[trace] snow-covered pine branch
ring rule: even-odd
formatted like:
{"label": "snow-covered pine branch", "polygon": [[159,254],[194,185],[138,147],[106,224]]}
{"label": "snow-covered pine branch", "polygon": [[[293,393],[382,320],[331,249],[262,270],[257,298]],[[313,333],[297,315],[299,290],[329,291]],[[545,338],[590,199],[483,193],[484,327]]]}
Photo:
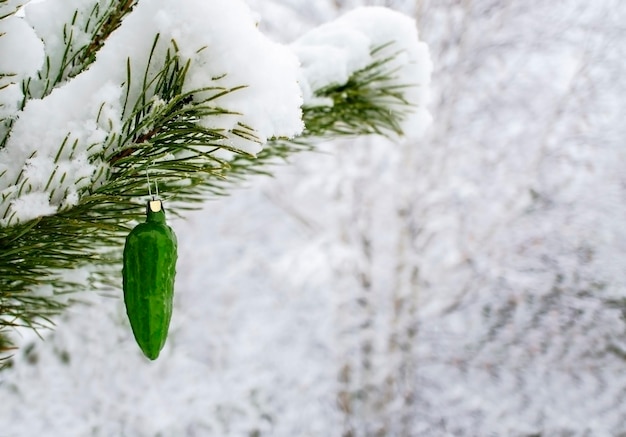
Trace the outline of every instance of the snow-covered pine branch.
{"label": "snow-covered pine branch", "polygon": [[[316,138],[374,133],[394,135],[419,129],[428,119],[424,106],[431,67],[426,47],[419,43],[413,20],[382,8],[363,8],[306,35],[289,47],[271,41],[259,31],[253,14],[242,1],[91,1],[48,0],[26,5],[23,18],[12,14],[0,20],[1,78],[6,81],[0,89],[3,143],[0,155],[0,270],[11,274],[2,275],[1,308],[13,308],[0,325],[33,324],[40,316],[49,317],[61,308],[54,294],[84,287],[86,281],[109,284],[113,275],[104,266],[118,266],[123,234],[142,209],[139,205],[147,193],[146,174],[156,179],[172,210],[190,208],[209,194],[225,194],[231,182],[264,171],[266,163],[312,145]],[[68,278],[66,270],[92,265],[92,273],[79,280]]]}

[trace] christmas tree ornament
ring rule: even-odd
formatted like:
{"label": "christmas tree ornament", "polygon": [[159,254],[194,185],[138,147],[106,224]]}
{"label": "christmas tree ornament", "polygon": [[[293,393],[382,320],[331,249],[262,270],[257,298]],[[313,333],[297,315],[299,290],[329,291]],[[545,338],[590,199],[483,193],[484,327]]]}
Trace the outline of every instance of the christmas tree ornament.
{"label": "christmas tree ornament", "polygon": [[166,341],[172,312],[175,271],[177,256],[177,241],[174,232],[166,223],[165,214],[161,200],[153,198],[147,202],[147,214],[146,221],[136,226],[127,236],[123,256],[123,289],[125,306],[132,330],[137,343],[147,358],[155,361]]}

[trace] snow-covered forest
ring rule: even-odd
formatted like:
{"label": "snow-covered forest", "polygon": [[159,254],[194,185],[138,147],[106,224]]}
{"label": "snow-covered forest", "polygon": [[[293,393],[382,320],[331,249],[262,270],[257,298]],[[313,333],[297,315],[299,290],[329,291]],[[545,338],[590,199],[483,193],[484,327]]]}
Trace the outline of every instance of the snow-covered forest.
{"label": "snow-covered forest", "polygon": [[[120,290],[69,296],[76,300],[39,339],[32,330],[20,330],[12,365],[0,373],[0,436],[242,436],[253,437],[626,436],[626,322],[626,194],[625,153],[626,79],[626,5],[618,0],[430,0],[364,1],[248,0],[262,32],[283,45],[361,5],[386,6],[416,19],[420,39],[428,45],[433,67],[428,108],[433,122],[402,139],[371,136],[325,142],[273,168],[274,178],[258,176],[179,219],[170,218],[179,242],[175,305],[168,341],[157,362],[145,360],[130,334]],[[297,119],[262,122],[296,131]]]}

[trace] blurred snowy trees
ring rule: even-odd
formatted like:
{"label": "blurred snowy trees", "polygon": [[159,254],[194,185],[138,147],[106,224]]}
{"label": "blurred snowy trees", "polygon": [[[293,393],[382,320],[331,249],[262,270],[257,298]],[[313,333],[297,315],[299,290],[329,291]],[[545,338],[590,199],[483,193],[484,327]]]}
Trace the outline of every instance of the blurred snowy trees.
{"label": "blurred snowy trees", "polygon": [[[376,142],[343,145],[328,175],[311,189],[330,193],[318,205],[298,211],[322,228],[335,278],[330,282],[337,298],[337,316],[339,406],[345,417],[345,436],[474,435],[615,435],[625,432],[626,409],[619,406],[624,390],[624,325],[616,298],[623,296],[625,286],[623,255],[626,248],[623,162],[624,80],[621,76],[626,8],[615,2],[419,1],[393,4],[418,16],[421,35],[430,46],[434,62],[435,98],[431,107],[435,120],[427,138],[399,146]],[[283,193],[281,203],[295,205],[300,194]]]}
{"label": "blurred snowy trees", "polygon": [[[421,38],[429,44],[434,62],[432,112],[435,120],[425,137],[396,144],[376,138],[335,143],[325,148],[328,153],[302,155],[271,179],[214,204],[176,229],[189,262],[183,265],[169,356],[146,369],[120,334],[121,310],[103,316],[103,304],[73,312],[66,322],[74,329],[58,329],[51,340],[23,352],[5,378],[0,411],[3,423],[24,407],[35,409],[28,417],[34,430],[44,429],[54,417],[66,417],[65,429],[90,430],[92,435],[305,436],[379,437],[445,436],[626,436],[626,346],[621,301],[625,294],[626,212],[624,66],[626,5],[616,0],[580,1],[417,0],[384,3],[417,17]],[[364,1],[250,1],[262,18],[261,25],[288,41],[299,33],[299,25],[310,27]]]}

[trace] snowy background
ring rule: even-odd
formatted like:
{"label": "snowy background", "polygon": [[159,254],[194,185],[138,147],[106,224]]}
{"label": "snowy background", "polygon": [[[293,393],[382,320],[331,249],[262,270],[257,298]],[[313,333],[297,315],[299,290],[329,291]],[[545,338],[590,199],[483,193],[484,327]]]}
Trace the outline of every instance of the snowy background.
{"label": "snowy background", "polygon": [[249,0],[263,31],[284,43],[360,4],[383,4],[417,18],[421,38],[429,44],[434,66],[431,112],[435,120],[423,138],[400,143],[371,138],[321,145],[320,152],[298,155],[272,179],[254,178],[230,197],[206,203],[204,209],[172,223],[180,241],[175,307],[169,339],[158,361],[148,363],[131,338],[119,290],[104,296],[89,295],[67,311],[43,342],[25,331],[13,367],[0,374],[0,436],[339,436],[343,437],[484,436],[626,436],[626,341],[621,309],[612,302],[626,296],[626,255],[625,97],[626,6],[618,0],[500,1],[485,0],[351,1]]}

